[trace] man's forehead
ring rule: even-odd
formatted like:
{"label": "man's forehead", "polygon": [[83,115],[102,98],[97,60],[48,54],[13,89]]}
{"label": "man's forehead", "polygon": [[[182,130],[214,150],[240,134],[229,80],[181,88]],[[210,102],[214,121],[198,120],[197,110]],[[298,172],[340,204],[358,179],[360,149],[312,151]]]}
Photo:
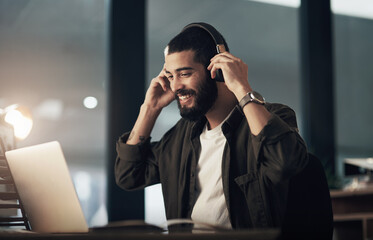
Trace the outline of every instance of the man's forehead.
{"label": "man's forehead", "polygon": [[194,51],[188,50],[187,51],[175,52],[176,53],[167,54],[165,57],[165,69],[168,71],[175,71],[178,69],[182,68],[186,68],[195,69],[198,64],[199,63],[195,61],[194,56]]}
{"label": "man's forehead", "polygon": [[194,62],[195,51],[193,50],[185,50],[183,51],[168,53],[165,55],[165,59],[172,59],[174,60],[179,58],[183,58],[190,61],[190,60]]}

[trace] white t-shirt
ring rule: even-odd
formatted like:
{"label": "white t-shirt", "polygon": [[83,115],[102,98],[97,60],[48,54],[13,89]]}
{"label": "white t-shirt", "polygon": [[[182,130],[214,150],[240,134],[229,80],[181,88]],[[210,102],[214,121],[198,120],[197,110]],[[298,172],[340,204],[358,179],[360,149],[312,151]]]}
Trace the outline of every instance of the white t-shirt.
{"label": "white t-shirt", "polygon": [[228,211],[223,191],[222,180],[222,158],[226,140],[221,128],[223,121],[220,125],[209,131],[207,128],[207,123],[200,136],[201,148],[201,152],[198,163],[197,168],[196,200],[191,217],[193,221],[223,226],[228,228],[232,228],[229,218]]}

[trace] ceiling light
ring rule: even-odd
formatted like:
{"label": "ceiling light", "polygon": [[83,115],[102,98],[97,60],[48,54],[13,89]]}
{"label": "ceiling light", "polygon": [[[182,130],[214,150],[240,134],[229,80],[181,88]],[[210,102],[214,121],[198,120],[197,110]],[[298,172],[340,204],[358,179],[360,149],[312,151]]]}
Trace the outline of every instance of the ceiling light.
{"label": "ceiling light", "polygon": [[89,96],[85,98],[83,102],[84,106],[89,109],[94,109],[98,104],[98,102],[96,98],[91,96]]}

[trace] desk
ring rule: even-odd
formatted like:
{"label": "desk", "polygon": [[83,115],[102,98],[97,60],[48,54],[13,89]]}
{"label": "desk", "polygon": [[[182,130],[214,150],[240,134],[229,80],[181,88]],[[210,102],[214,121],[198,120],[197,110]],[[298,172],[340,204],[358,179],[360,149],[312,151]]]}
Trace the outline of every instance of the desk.
{"label": "desk", "polygon": [[350,191],[352,190],[344,191],[330,191],[334,216],[334,224],[335,234],[334,232],[335,239],[341,240],[348,239],[352,239],[357,240],[361,239],[365,240],[369,239],[373,239],[373,186],[367,186],[367,187]]}
{"label": "desk", "polygon": [[192,240],[225,240],[229,239],[244,240],[272,240],[279,239],[280,231],[276,229],[268,229],[264,230],[254,230],[236,231],[232,231],[213,233],[172,233],[168,234],[158,233],[146,233],[118,231],[108,232],[110,231],[100,232],[92,232],[85,234],[49,234],[27,233],[0,233],[0,239],[3,240],[47,240],[86,240]]}

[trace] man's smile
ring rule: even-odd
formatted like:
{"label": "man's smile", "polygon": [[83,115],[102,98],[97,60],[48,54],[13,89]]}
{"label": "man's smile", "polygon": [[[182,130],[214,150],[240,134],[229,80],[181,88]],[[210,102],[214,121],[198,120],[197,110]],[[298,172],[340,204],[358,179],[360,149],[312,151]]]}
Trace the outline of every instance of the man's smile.
{"label": "man's smile", "polygon": [[177,98],[180,104],[187,104],[191,99],[192,101],[192,99],[195,94],[196,93],[192,90],[181,90],[176,93]]}

